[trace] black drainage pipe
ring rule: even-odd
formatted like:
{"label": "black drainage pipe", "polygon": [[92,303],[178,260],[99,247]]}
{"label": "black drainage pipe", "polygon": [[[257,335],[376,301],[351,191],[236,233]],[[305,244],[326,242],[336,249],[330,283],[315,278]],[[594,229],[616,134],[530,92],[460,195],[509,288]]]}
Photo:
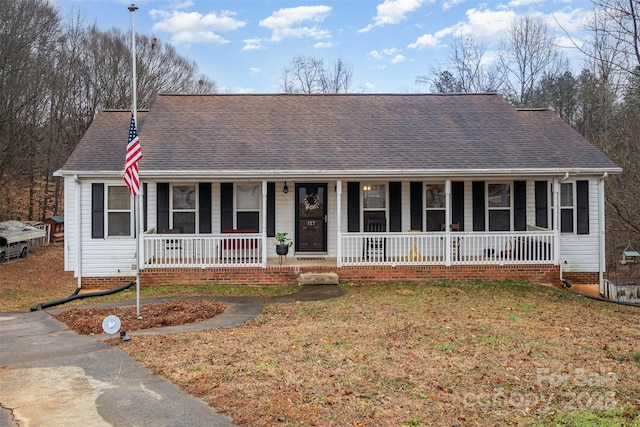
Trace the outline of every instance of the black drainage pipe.
{"label": "black drainage pipe", "polygon": [[36,305],[31,307],[30,310],[32,312],[40,310],[69,302],[77,299],[81,299],[90,297],[103,296],[113,294],[127,289],[136,284],[136,281],[132,281],[124,285],[114,289],[104,291],[100,291],[89,293],[79,294],[80,288],[76,288],[75,292],[69,296],[69,297]]}

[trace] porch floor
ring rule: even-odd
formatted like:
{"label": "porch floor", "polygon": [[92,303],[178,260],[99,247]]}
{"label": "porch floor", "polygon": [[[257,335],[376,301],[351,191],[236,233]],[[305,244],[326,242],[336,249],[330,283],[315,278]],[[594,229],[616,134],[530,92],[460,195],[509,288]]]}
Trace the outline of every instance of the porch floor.
{"label": "porch floor", "polygon": [[279,257],[267,257],[267,267],[287,266],[298,267],[320,266],[325,267],[337,267],[337,258],[322,257],[305,255],[289,255],[282,258],[281,265]]}

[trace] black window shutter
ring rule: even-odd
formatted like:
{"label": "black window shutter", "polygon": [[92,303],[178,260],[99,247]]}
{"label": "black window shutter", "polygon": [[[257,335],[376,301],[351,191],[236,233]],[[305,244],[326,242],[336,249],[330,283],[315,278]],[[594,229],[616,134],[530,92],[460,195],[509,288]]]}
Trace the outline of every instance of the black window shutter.
{"label": "black window shutter", "polygon": [[359,232],[360,230],[360,183],[358,182],[347,182],[347,207],[348,211],[347,232]]}
{"label": "black window shutter", "polygon": [[484,181],[472,181],[472,191],[473,213],[473,231],[485,231],[485,185]]}
{"label": "black window shutter", "polygon": [[92,183],[92,238],[104,238],[104,183]]}
{"label": "black window shutter", "polygon": [[165,233],[169,228],[169,183],[157,183],[157,232],[160,233]]}
{"label": "black window shutter", "polygon": [[548,228],[548,185],[547,181],[535,181],[535,222],[536,226],[541,227]]}
{"label": "black window shutter", "polygon": [[233,183],[220,183],[221,199],[220,206],[221,216],[221,231],[224,232],[233,229]]}
{"label": "black window shutter", "polygon": [[276,229],[276,187],[275,182],[268,182],[267,185],[267,237],[275,237]]}
{"label": "black window shutter", "polygon": [[522,231],[526,230],[526,181],[514,181],[513,185],[514,189],[514,231]]}
{"label": "black window shutter", "polygon": [[402,199],[401,201],[402,183],[400,182],[389,182],[389,231],[393,232],[397,232],[402,231],[402,205],[401,207]]}
{"label": "black window shutter", "polygon": [[459,224],[459,230],[464,231],[464,181],[453,181],[451,184],[451,203],[452,207],[451,216],[451,224]]}
{"label": "black window shutter", "polygon": [[410,182],[410,230],[416,230],[423,231],[423,182]]}
{"label": "black window shutter", "polygon": [[589,182],[585,180],[576,181],[577,225],[577,234],[589,234],[589,192],[588,190]]}
{"label": "black window shutter", "polygon": [[199,184],[199,233],[208,234],[212,233],[212,184],[203,182]]}
{"label": "black window shutter", "polygon": [[147,230],[148,228],[148,196],[147,191],[148,185],[147,183],[143,183],[143,231]]}

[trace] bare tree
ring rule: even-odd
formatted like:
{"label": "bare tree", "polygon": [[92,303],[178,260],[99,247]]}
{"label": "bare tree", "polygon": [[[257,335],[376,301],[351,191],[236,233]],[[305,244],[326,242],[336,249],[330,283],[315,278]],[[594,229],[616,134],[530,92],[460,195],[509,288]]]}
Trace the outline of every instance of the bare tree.
{"label": "bare tree", "polygon": [[566,62],[562,58],[545,23],[530,16],[525,16],[513,21],[508,38],[503,43],[501,59],[509,78],[505,80],[506,88],[506,95],[514,105],[521,107],[529,107],[533,106],[536,88],[544,77],[550,75],[557,75],[567,68]]}
{"label": "bare tree", "polygon": [[452,52],[448,60],[448,68],[444,70],[440,69],[433,69],[429,75],[417,76],[415,83],[423,85],[430,85],[432,91],[439,93],[468,93],[497,92],[501,89],[504,79],[504,71],[500,62],[489,59],[487,44],[474,40],[472,36],[455,36],[452,45]]}
{"label": "bare tree", "polygon": [[341,59],[334,62],[332,69],[324,71],[321,75],[321,84],[323,93],[348,93],[350,90],[352,82],[353,66],[345,62]]}
{"label": "bare tree", "polygon": [[284,68],[282,72],[281,83],[281,88],[284,93],[302,93],[306,94],[317,93],[348,93],[351,87],[353,72],[353,66],[340,59],[336,61],[331,69],[326,69],[322,59],[311,56],[298,55],[294,58],[289,66]]}

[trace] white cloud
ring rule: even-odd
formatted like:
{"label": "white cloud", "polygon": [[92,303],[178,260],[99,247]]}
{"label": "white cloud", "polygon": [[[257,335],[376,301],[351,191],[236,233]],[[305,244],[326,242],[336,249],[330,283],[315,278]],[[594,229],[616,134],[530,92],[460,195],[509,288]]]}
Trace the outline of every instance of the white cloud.
{"label": "white cloud", "polygon": [[[386,48],[381,51],[377,50],[373,50],[367,53],[368,56],[375,60],[382,60],[387,61],[391,64],[395,64],[404,62],[408,59],[400,53],[400,49],[396,48]],[[386,63],[378,66],[379,69],[383,69],[386,68]]]}
{"label": "white cloud", "polygon": [[446,11],[455,6],[463,3],[467,1],[465,0],[445,0],[442,5],[442,9]]}
{"label": "white cloud", "polygon": [[508,4],[509,7],[518,7],[529,6],[537,4],[542,4],[546,0],[511,0]]}
{"label": "white cloud", "polygon": [[244,44],[243,51],[257,50],[261,50],[265,48],[262,44],[262,39],[256,38],[252,39],[247,39],[243,40]]}
{"label": "white cloud", "polygon": [[424,34],[418,38],[415,42],[409,44],[406,48],[415,49],[421,49],[432,48],[437,47],[439,40],[437,37],[432,34]]}
{"label": "white cloud", "polygon": [[359,30],[359,32],[367,32],[376,27],[391,24],[397,24],[406,19],[406,15],[420,8],[425,1],[433,2],[435,0],[386,0],[377,6],[377,14],[373,19],[374,22]]}
{"label": "white cloud", "polygon": [[300,7],[290,8],[284,8],[277,11],[269,17],[264,19],[259,22],[259,25],[272,29],[283,28],[288,28],[306,21],[321,22],[328,16],[332,9],[330,6],[301,6]]}
{"label": "white cloud", "polygon": [[318,48],[329,48],[333,47],[333,43],[331,42],[319,42],[313,45],[315,46],[313,47]]}
{"label": "white cloud", "polygon": [[331,36],[329,30],[322,30],[315,27],[297,27],[295,28],[279,28],[274,30],[272,34],[271,40],[276,42],[281,41],[285,39],[299,39],[306,38],[317,39],[315,40],[330,38]]}
{"label": "white cloud", "polygon": [[223,11],[218,14],[215,11],[207,14],[203,14],[198,12],[184,12],[176,10],[171,12],[155,9],[150,12],[152,19],[160,20],[153,25],[153,31],[165,32],[171,34],[171,40],[175,43],[197,43],[202,42],[214,44],[224,44],[229,42],[216,32],[232,31],[244,27],[246,23],[234,18],[235,13],[227,11]]}
{"label": "white cloud", "polygon": [[[327,30],[322,29],[313,24],[323,22],[330,13],[332,8],[328,6],[299,6],[301,7],[279,9],[270,16],[260,21],[258,25],[268,28],[272,30],[272,35],[270,40],[277,42],[287,39],[295,39],[308,38],[318,40],[331,38],[331,33]],[[304,23],[311,23],[311,26],[307,25],[301,25]]]}
{"label": "white cloud", "polygon": [[250,74],[255,75],[262,74],[262,72],[260,68],[254,67],[250,67],[249,72],[250,70]]}

